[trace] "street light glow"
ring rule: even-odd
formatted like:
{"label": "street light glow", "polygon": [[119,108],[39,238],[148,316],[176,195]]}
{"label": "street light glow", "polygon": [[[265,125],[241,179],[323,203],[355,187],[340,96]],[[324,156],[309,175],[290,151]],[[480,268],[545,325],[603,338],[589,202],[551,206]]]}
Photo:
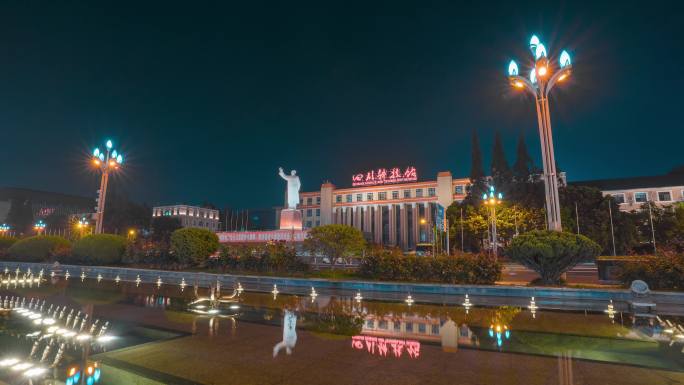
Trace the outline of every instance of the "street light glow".
{"label": "street light glow", "polygon": [[111,140],[107,140],[106,145],[107,149],[111,149],[113,146],[113,145]]}
{"label": "street light glow", "polygon": [[547,73],[547,67],[545,66],[540,66],[537,71],[540,77],[542,77],[546,75]]}
{"label": "street light glow", "polygon": [[511,60],[509,64],[508,70],[509,76],[517,76],[519,72],[519,70],[517,64],[514,60]]}
{"label": "street light glow", "polygon": [[536,79],[536,72],[533,68],[530,73],[530,80],[532,84],[536,84],[537,80]]}
{"label": "street light glow", "polygon": [[536,46],[535,53],[535,58],[538,59],[542,57],[546,57],[547,55],[546,49],[544,45],[541,43],[540,43]]}
{"label": "street light glow", "polygon": [[563,50],[561,54],[559,59],[560,67],[563,68],[567,67],[567,66],[571,65],[571,59],[569,53],[565,50]]}
{"label": "street light glow", "polygon": [[94,158],[95,157],[99,157],[100,152],[99,148],[95,148],[95,149],[93,153]]}
{"label": "street light glow", "polygon": [[535,35],[532,35],[531,39],[530,40],[530,49],[534,52],[532,53],[536,53],[536,49],[540,42],[539,38]]}

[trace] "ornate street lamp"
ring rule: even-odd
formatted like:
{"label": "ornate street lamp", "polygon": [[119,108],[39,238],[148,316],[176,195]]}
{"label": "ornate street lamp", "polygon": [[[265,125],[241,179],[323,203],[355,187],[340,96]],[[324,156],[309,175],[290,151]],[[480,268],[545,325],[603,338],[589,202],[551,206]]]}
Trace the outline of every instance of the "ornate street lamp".
{"label": "ornate street lamp", "polygon": [[106,141],[106,150],[102,151],[97,147],[93,152],[92,162],[101,173],[101,182],[98,196],[96,217],[97,217],[95,232],[97,234],[103,233],[103,220],[109,173],[118,169],[123,164],[123,156],[111,147],[114,147],[111,140]]}
{"label": "ornate street lamp", "polygon": [[2,236],[6,236],[11,228],[10,226],[4,223],[1,225],[0,226],[0,233]]}
{"label": "ornate street lamp", "polygon": [[78,220],[77,226],[80,232],[80,236],[83,237],[84,230],[88,228],[89,224],[89,221],[84,217]]}
{"label": "ornate street lamp", "polygon": [[492,251],[496,260],[497,257],[497,244],[498,240],[497,238],[496,215],[496,206],[502,202],[503,196],[500,192],[497,194],[493,186],[490,186],[489,193],[485,193],[482,198],[484,204],[490,207],[491,237],[492,247]]}
{"label": "ornate street lamp", "polygon": [[572,70],[570,55],[564,49],[560,54],[558,68],[548,59],[546,48],[534,34],[530,41],[530,49],[533,55],[534,61],[529,75],[529,79],[519,75],[519,69],[517,63],[513,60],[509,63],[508,70],[509,80],[514,89],[525,90],[531,93],[535,97],[542,154],[546,202],[547,226],[549,230],[562,231],[558,190],[558,184],[548,100],[549,93],[556,84],[564,82],[571,74]]}
{"label": "ornate street lamp", "polygon": [[40,220],[34,224],[34,229],[37,233],[39,235],[43,233],[46,227],[46,225],[43,220]]}

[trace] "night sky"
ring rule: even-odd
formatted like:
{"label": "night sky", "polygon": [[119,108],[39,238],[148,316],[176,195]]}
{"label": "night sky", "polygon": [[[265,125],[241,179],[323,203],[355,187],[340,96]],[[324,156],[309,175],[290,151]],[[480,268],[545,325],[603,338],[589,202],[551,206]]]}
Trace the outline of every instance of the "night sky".
{"label": "night sky", "polygon": [[0,5],[0,123],[3,144],[0,153],[0,186],[22,187],[92,196],[98,187],[97,176],[86,164],[90,150],[110,137],[127,158],[124,172],[112,181],[138,201],[159,204],[211,202],[219,206],[251,208],[280,205],[285,184],[277,175],[278,165],[301,173],[304,190],[317,189],[326,178],[340,186],[350,186],[352,173],[374,168],[416,165],[420,178],[433,179],[438,171],[449,170],[457,177],[467,176],[470,166],[470,136],[473,129],[479,132],[487,170],[494,130],[501,131],[510,163],[514,161],[516,137],[524,131],[532,155],[539,160],[536,116],[531,98],[511,92],[505,79],[509,59],[529,60],[527,44],[532,33],[538,34],[555,60],[564,47],[572,54],[575,71],[571,82],[555,89],[550,102],[557,161],[570,180],[660,174],[683,162],[684,31],[681,5],[656,1],[614,2],[545,1],[535,4],[522,1],[490,2],[308,2],[120,2],[14,1]]}

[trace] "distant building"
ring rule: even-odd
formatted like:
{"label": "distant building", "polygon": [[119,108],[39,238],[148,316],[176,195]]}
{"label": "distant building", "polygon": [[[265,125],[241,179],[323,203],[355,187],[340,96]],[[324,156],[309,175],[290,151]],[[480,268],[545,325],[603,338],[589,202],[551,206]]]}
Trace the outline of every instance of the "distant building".
{"label": "distant building", "polygon": [[85,213],[92,213],[94,210],[95,202],[94,198],[84,197],[54,192],[41,191],[22,188],[8,188],[0,188],[0,223],[6,222],[8,215],[13,208],[16,210],[18,206],[24,206],[28,213],[29,209],[34,221],[36,219],[44,219],[52,215],[63,215],[68,217]]}
{"label": "distant building", "polygon": [[437,215],[439,206],[445,210],[455,201],[460,201],[465,199],[470,182],[469,178],[453,178],[451,172],[439,172],[435,179],[419,181],[415,167],[380,169],[354,174],[351,179],[352,187],[340,188],[328,182],[324,183],[318,191],[300,192],[300,204],[298,208],[303,212],[304,228],[307,229],[329,224],[344,224],[356,227],[363,232],[368,239],[378,244],[400,247],[405,250],[415,250],[418,243],[429,241],[432,226],[438,221]]}
{"label": "distant building", "polygon": [[169,206],[157,206],[153,207],[152,214],[153,218],[166,216],[180,219],[180,224],[184,227],[204,228],[213,231],[219,231],[219,211],[214,209],[205,208],[197,206],[181,205],[171,205]]}
{"label": "distant building", "polygon": [[647,202],[653,202],[660,206],[664,206],[671,205],[678,202],[684,202],[684,173],[680,172],[674,172],[664,175],[624,178],[608,179],[587,181],[573,182],[570,184],[594,187],[602,191],[603,195],[611,195],[618,202],[621,211],[625,211],[640,210],[643,204]]}

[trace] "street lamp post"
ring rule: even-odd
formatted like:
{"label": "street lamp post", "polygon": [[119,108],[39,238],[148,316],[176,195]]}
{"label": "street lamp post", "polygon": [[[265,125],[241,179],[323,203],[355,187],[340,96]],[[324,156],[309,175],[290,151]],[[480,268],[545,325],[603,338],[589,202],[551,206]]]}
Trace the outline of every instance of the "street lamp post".
{"label": "street lamp post", "polygon": [[89,225],[89,223],[87,219],[86,218],[82,218],[78,220],[77,226],[79,229],[81,238],[83,237],[84,229],[88,229],[87,228]]}
{"label": "street lamp post", "polygon": [[519,75],[518,65],[512,60],[509,64],[508,72],[511,85],[516,89],[525,89],[535,97],[541,147],[542,154],[546,202],[547,226],[549,230],[562,231],[558,190],[558,181],[556,169],[548,99],[549,92],[558,83],[565,81],[571,74],[572,67],[570,56],[567,51],[563,50],[559,58],[559,67],[555,68],[548,59],[546,49],[537,36],[533,35],[530,41],[530,48],[534,57],[534,63],[528,79]]}
{"label": "street lamp post", "polygon": [[123,162],[123,156],[111,147],[113,147],[111,139],[106,141],[106,150],[101,152],[99,148],[95,148],[92,160],[93,164],[98,168],[101,173],[101,179],[96,216],[96,224],[95,233],[99,234],[103,232],[103,222],[106,196],[109,176],[109,172],[119,169],[119,168]]}
{"label": "street lamp post", "polygon": [[3,237],[4,236],[8,235],[10,228],[11,230],[10,226],[4,223],[1,225],[0,226],[0,233]]}
{"label": "street lamp post", "polygon": [[498,241],[497,237],[496,214],[496,206],[501,203],[503,197],[502,193],[495,193],[495,190],[493,186],[490,186],[488,195],[487,193],[483,194],[483,203],[490,207],[491,237],[492,247],[492,251],[496,260],[498,254],[497,245]]}
{"label": "street lamp post", "polygon": [[41,235],[44,231],[46,227],[46,225],[43,220],[40,220],[34,224],[34,230],[38,233],[36,234]]}

